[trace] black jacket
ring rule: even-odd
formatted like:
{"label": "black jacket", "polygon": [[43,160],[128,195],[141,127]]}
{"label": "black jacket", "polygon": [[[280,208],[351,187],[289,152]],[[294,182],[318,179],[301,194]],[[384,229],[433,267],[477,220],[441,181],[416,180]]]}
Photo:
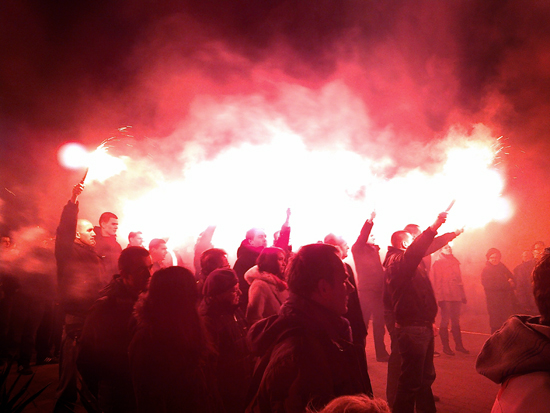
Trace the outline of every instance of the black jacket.
{"label": "black jacket", "polygon": [[104,277],[101,284],[105,285],[111,281],[112,277],[118,273],[118,259],[122,250],[121,246],[117,241],[115,236],[103,236],[101,228],[97,226],[93,228],[96,235],[95,240],[96,240],[95,251],[102,259],[105,270]]}
{"label": "black jacket", "polygon": [[75,241],[76,228],[78,211],[78,205],[69,201],[63,210],[57,232],[55,246],[55,253],[57,264],[58,294],[65,313],[84,318],[88,310],[98,297],[101,286],[101,278],[103,274],[103,268],[100,258],[96,253],[93,248]]}
{"label": "black jacket", "polygon": [[316,303],[292,293],[281,309],[280,314],[260,321],[250,328],[249,337],[253,354],[261,357],[255,372],[251,388],[252,400],[246,411],[251,412],[303,412],[308,405],[314,408],[321,408],[334,398],[339,396],[364,393],[372,396],[372,390],[365,363],[362,359],[357,347],[351,341],[351,335],[348,321]]}

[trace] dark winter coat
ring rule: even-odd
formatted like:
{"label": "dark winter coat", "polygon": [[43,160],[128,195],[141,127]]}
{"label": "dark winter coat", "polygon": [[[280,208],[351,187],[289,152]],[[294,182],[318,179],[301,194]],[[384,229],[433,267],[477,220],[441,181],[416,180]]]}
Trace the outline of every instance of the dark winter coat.
{"label": "dark winter coat", "polygon": [[246,338],[248,326],[238,308],[221,306],[216,300],[207,304],[204,300],[201,305],[200,312],[212,343],[217,354],[214,358],[214,372],[217,379],[217,385],[226,413],[234,412],[239,413],[244,412],[246,396],[251,379],[253,367],[252,359]]}
{"label": "dark winter coat", "polygon": [[373,226],[373,222],[366,221],[362,229],[358,238],[351,248],[357,274],[357,282],[360,292],[364,290],[368,290],[382,294],[384,287],[384,269],[381,263],[379,251],[381,249],[376,245],[368,243],[369,236]]}
{"label": "dark winter coat", "polygon": [[65,313],[79,317],[85,317],[89,309],[98,297],[101,286],[101,279],[104,273],[100,258],[92,247],[76,242],[75,238],[78,210],[78,204],[69,203],[64,207],[57,232],[55,246],[55,253],[57,264],[58,292]]}
{"label": "dark winter coat", "polygon": [[253,354],[262,358],[256,368],[251,388],[253,396],[246,412],[303,412],[308,405],[314,408],[321,408],[335,397],[362,393],[373,395],[365,363],[361,358],[358,348],[351,341],[351,334],[348,321],[315,302],[292,294],[282,307],[279,315],[262,320],[254,325],[249,333]]}
{"label": "dark winter coat", "polygon": [[110,282],[113,276],[119,272],[118,267],[118,259],[121,253],[122,249],[115,236],[103,236],[101,228],[97,225],[94,229],[96,243],[95,248],[96,252],[102,259],[105,270],[105,275],[102,281],[103,285],[105,285]]}
{"label": "dark winter coat", "polygon": [[81,347],[77,362],[78,368],[84,380],[92,392],[99,395],[99,400],[102,407],[110,406],[109,411],[135,411],[135,402],[130,375],[128,356],[128,347],[132,337],[135,323],[132,315],[134,305],[138,297],[125,286],[121,278],[117,277],[102,290],[102,297],[93,305],[85,322],[80,341]]}
{"label": "dark winter coat", "polygon": [[239,286],[242,293],[239,305],[243,313],[246,313],[248,302],[248,297],[249,285],[244,276],[246,272],[255,265],[258,257],[263,249],[263,247],[254,247],[250,246],[248,240],[244,239],[237,251],[237,259],[234,265],[233,269],[236,273],[239,280]]}

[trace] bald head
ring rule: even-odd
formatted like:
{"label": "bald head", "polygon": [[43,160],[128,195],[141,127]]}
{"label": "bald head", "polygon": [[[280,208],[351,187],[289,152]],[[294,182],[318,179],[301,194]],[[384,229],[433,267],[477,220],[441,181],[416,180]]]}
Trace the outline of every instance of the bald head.
{"label": "bald head", "polygon": [[405,231],[398,231],[394,233],[393,232],[391,239],[391,243],[394,248],[396,248],[404,250],[408,248],[408,247],[412,242],[413,241],[413,237],[409,232]]}
{"label": "bald head", "polygon": [[406,231],[410,233],[413,237],[413,239],[414,239],[421,234],[422,231],[421,230],[419,226],[415,224],[408,224],[404,229],[404,231]]}
{"label": "bald head", "polygon": [[92,223],[85,219],[78,219],[76,229],[76,240],[85,245],[93,247],[96,243],[95,238],[95,234]]}

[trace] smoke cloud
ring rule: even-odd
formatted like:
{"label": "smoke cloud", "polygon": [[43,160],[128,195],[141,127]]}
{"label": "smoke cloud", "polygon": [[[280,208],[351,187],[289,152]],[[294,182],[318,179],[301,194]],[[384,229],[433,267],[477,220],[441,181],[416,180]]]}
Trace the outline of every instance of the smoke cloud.
{"label": "smoke cloud", "polygon": [[[68,171],[57,164],[57,151],[64,142],[79,141],[92,150],[120,127],[131,125],[134,139],[120,140],[109,152],[126,157],[127,169],[110,181],[90,183],[82,197],[81,214],[95,222],[100,213],[109,209],[122,215],[126,202],[136,201],[160,186],[192,181],[192,166],[230,156],[234,151],[273,142],[285,142],[296,151],[294,136],[310,151],[349,151],[362,159],[367,182],[357,182],[347,174],[347,197],[375,205],[370,196],[377,182],[403,177],[413,172],[430,175],[441,171],[447,147],[473,137],[493,140],[503,135],[497,168],[507,178],[503,193],[515,204],[515,219],[491,224],[471,235],[477,248],[468,252],[482,260],[486,248],[497,245],[512,264],[535,239],[547,240],[548,224],[543,211],[549,200],[547,179],[549,147],[546,134],[550,126],[550,6],[543,2],[461,1],[456,2],[358,1],[279,1],[260,3],[251,1],[153,2],[142,0],[124,2],[4,2],[0,16],[0,48],[6,52],[0,62],[1,222],[13,230],[40,225],[53,235],[62,206],[70,195],[71,186],[82,178],[83,171]],[[209,223],[199,219],[195,228],[178,228],[190,241]],[[396,227],[410,219],[427,226],[427,216],[409,217],[404,213]],[[291,203],[283,181],[275,191]],[[426,216],[449,203],[426,205]],[[181,198],[179,202],[201,204],[200,190],[193,199]],[[280,207],[282,223],[287,205],[274,201],[273,208]],[[276,165],[283,170],[289,167],[283,154]],[[149,220],[166,205],[151,206]],[[244,174],[262,173],[262,165],[252,164],[261,170],[244,169]],[[228,191],[223,202],[239,202]],[[241,182],[225,182],[226,187],[236,190]],[[347,230],[350,242],[360,224]]]}

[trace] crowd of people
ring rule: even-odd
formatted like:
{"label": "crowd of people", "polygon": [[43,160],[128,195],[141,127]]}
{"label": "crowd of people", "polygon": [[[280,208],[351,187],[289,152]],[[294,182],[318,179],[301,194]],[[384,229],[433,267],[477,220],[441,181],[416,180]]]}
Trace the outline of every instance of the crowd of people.
{"label": "crowd of people", "polygon": [[[0,302],[0,358],[16,358],[19,374],[32,374],[31,358],[36,352],[36,364],[59,363],[59,375],[54,412],[73,412],[78,401],[90,412],[344,412],[437,412],[433,393],[436,315],[440,312],[439,335],[445,355],[467,354],[460,327],[461,306],[467,303],[460,267],[450,244],[463,229],[437,235],[449,212],[441,212],[425,231],[413,223],[394,233],[383,262],[371,232],[377,215],[373,212],[363,225],[351,250],[356,273],[345,260],[350,249],[345,239],[334,234],[294,251],[290,243],[290,210],[270,247],[264,230],[249,229],[237,252],[237,260],[231,269],[226,251],[211,244],[215,227],[205,229],[195,245],[194,272],[184,266],[180,255],[169,249],[165,239],[152,239],[146,249],[142,232],[130,232],[126,249],[117,242],[118,217],[109,211],[100,215],[98,227],[78,216],[79,197],[85,186],[77,184],[62,212],[54,245],[40,244],[22,258],[15,253],[8,236],[2,236],[2,294]],[[542,242],[537,242],[512,273],[501,261],[500,250],[489,248],[481,277],[492,333],[477,360],[478,371],[502,386],[493,411],[544,411],[541,391],[550,385],[550,263]],[[373,395],[365,350],[368,325],[371,319],[376,361],[388,363],[385,401]],[[539,410],[523,409],[530,399]],[[455,346],[451,349],[449,327]]]}

